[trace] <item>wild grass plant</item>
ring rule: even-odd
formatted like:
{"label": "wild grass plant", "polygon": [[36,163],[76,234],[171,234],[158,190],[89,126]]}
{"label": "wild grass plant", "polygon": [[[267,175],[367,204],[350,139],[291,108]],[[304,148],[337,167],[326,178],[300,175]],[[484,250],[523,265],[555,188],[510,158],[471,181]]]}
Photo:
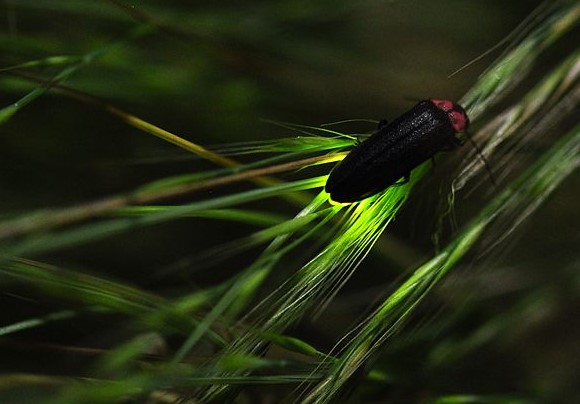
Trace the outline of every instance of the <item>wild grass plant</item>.
{"label": "wild grass plant", "polygon": [[[389,233],[396,219],[413,209],[424,184],[435,181],[430,161],[415,169],[409,182],[348,206],[332,203],[323,189],[329,171],[362,136],[342,130],[341,124],[317,127],[279,123],[278,127],[292,134],[264,140],[232,141],[209,147],[118,105],[134,105],[137,110],[153,102],[162,111],[173,86],[185,85],[184,70],[194,70],[197,103],[212,102],[214,94],[204,94],[204,82],[226,78],[208,59],[241,73],[258,65],[276,66],[276,51],[260,39],[281,28],[268,19],[242,23],[244,30],[237,33],[234,15],[176,4],[153,3],[133,8],[121,2],[39,2],[5,3],[10,18],[51,12],[60,25],[69,17],[86,18],[96,33],[114,26],[109,37],[81,38],[79,30],[72,33],[70,48],[82,49],[76,56],[59,54],[58,40],[40,32],[3,39],[3,103],[0,115],[4,139],[19,136],[54,103],[65,101],[75,125],[59,125],[72,133],[61,134],[81,172],[84,131],[98,138],[102,130],[137,133],[143,149],[152,147],[145,138],[152,134],[183,154],[153,157],[166,167],[149,176],[148,165],[124,156],[122,165],[137,175],[114,190],[101,195],[98,182],[44,192],[52,184],[38,172],[20,200],[11,181],[6,181],[0,236],[0,278],[6,307],[0,330],[5,359],[0,377],[0,401],[105,402],[345,402],[397,401],[448,403],[552,402],[580,397],[572,386],[574,359],[570,359],[557,382],[549,378],[543,385],[538,363],[549,366],[549,357],[529,362],[505,352],[519,340],[531,345],[529,336],[517,334],[544,320],[552,325],[580,296],[573,252],[548,284],[525,283],[520,271],[502,271],[501,261],[541,206],[568,182],[580,162],[580,52],[577,47],[561,45],[577,30],[580,6],[574,1],[543,2],[505,41],[503,53],[482,73],[459,103],[466,107],[472,123],[472,139],[477,146],[437,164],[436,172],[446,174],[438,195],[440,227],[432,254],[401,258]],[[155,59],[143,68],[142,40],[152,39],[153,54],[169,43],[179,51],[193,44],[199,58],[177,68]],[[292,7],[282,0],[260,10],[273,18],[282,15],[292,21],[324,23],[324,6]],[[387,278],[378,273],[376,283],[357,276],[371,260],[384,267],[396,262],[414,262]],[[234,105],[240,87],[252,94],[235,76],[224,93]],[[140,96],[124,83],[129,70],[148,92]],[[23,143],[49,160],[65,154],[35,144]],[[87,108],[99,115],[85,125],[71,115]],[[462,199],[479,195],[470,211],[461,211]],[[111,180],[111,164],[92,169]],[[506,370],[491,372],[505,357],[520,364],[505,363]],[[98,95],[104,85],[116,97],[108,101]],[[59,173],[73,176],[67,160]],[[348,13],[353,9],[345,4],[333,13]],[[6,173],[19,172],[6,164]],[[229,48],[217,39],[231,40]],[[99,74],[87,74],[94,65]],[[120,149],[131,146],[119,140]],[[230,120],[244,121],[233,113]]]}

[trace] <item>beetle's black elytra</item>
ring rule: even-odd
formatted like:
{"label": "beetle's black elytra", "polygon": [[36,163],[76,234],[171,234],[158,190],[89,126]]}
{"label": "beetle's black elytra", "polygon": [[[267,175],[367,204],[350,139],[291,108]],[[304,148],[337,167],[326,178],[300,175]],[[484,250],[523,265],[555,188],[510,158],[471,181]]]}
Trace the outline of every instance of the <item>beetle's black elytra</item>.
{"label": "beetle's black elytra", "polygon": [[375,194],[394,184],[401,178],[409,179],[411,170],[441,151],[447,151],[464,144],[455,134],[465,132],[469,124],[469,120],[464,109],[453,101],[429,99],[420,102],[411,109],[391,122],[381,121],[376,132],[353,149],[332,171],[328,178],[325,188],[333,201],[346,203],[359,201]]}

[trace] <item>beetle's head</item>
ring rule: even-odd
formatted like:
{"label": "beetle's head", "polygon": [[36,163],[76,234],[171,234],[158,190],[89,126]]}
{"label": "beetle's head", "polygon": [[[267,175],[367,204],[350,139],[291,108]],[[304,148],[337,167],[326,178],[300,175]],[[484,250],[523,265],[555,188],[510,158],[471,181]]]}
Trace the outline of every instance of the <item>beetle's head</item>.
{"label": "beetle's head", "polygon": [[458,104],[448,100],[431,99],[430,101],[438,108],[446,112],[449,117],[451,125],[456,133],[464,133],[467,129],[469,125],[469,119],[465,110]]}

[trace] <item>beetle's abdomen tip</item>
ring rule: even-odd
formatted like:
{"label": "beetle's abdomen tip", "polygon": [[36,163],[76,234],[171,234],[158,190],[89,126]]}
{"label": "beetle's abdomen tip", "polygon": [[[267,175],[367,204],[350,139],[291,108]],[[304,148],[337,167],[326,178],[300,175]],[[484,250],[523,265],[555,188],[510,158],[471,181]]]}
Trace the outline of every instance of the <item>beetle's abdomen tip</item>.
{"label": "beetle's abdomen tip", "polygon": [[357,201],[361,199],[354,198],[350,195],[334,191],[330,191],[326,188],[325,190],[329,195],[330,200],[333,202],[343,204],[356,202]]}
{"label": "beetle's abdomen tip", "polygon": [[350,202],[345,200],[344,195],[341,194],[340,190],[340,186],[333,180],[336,178],[331,175],[328,179],[324,189],[325,191],[329,196],[331,200],[332,201],[338,203],[343,203]]}

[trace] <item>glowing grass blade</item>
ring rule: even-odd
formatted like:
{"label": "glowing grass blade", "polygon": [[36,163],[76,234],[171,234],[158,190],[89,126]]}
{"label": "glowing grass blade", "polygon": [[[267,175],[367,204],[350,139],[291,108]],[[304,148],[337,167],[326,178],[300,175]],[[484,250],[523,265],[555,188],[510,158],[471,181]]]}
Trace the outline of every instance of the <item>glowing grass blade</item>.
{"label": "glowing grass blade", "polygon": [[[408,196],[410,189],[421,177],[427,168],[425,164],[413,171],[410,182],[403,186],[393,187],[378,195],[349,206],[347,220],[341,224],[330,244],[271,296],[253,310],[257,317],[253,322],[255,329],[242,335],[225,350],[224,355],[232,355],[258,353],[268,341],[262,337],[271,333],[280,333],[316,304],[321,311],[327,302],[336,294],[357,268],[384,229],[393,218]],[[199,393],[201,399],[216,399],[227,390],[227,387],[215,386]],[[233,375],[223,373],[228,377]],[[249,318],[255,317],[250,313]]]}

